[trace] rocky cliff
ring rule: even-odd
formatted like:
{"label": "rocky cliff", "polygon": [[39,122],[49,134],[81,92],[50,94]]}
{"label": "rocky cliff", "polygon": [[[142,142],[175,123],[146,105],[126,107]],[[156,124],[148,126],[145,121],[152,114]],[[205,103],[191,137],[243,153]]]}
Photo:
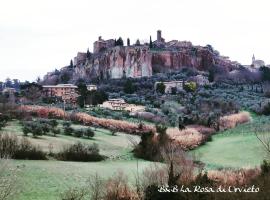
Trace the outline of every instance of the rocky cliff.
{"label": "rocky cliff", "polygon": [[[102,48],[94,54],[89,53],[78,53],[77,57],[73,60],[76,61],[75,65],[71,67],[66,67],[59,71],[60,77],[65,73],[69,78],[69,82],[74,82],[80,78],[90,81],[93,79],[117,79],[127,77],[137,78],[139,77],[150,76],[154,73],[178,70],[184,67],[191,67],[203,71],[207,71],[211,68],[217,66],[223,68],[223,71],[232,71],[238,67],[238,63],[230,61],[227,57],[220,56],[218,52],[216,51],[209,45],[205,47],[199,46],[194,46],[189,42],[174,42],[172,41],[167,43],[163,42],[162,46],[155,46],[150,49],[148,45],[117,46],[108,48]],[[56,73],[48,73],[44,78],[45,81],[56,77]],[[57,82],[63,82],[61,78]]]}

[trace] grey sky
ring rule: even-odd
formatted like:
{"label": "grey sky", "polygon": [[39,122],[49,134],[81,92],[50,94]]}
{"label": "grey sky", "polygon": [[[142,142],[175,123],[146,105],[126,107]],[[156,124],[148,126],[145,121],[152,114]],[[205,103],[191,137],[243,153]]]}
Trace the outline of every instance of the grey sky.
{"label": "grey sky", "polygon": [[210,44],[222,54],[243,64],[250,64],[253,52],[257,58],[263,59],[266,63],[270,63],[269,48],[270,23],[269,6],[268,0],[169,0],[165,1],[157,0],[75,0],[0,0],[0,81],[8,77],[22,80],[34,80],[38,76],[43,76],[47,72],[68,64],[78,51],[92,50],[92,44],[101,34],[105,39],[123,37],[125,41],[128,36],[133,43],[137,38],[148,40],[150,35],[155,39],[157,29],[161,29],[164,38],[168,41],[173,39],[188,40],[197,45],[203,45]]}

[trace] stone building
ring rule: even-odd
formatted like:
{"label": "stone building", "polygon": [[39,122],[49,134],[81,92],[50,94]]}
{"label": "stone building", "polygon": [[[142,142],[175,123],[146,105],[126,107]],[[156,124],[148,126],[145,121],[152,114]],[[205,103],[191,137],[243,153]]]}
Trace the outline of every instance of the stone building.
{"label": "stone building", "polygon": [[42,93],[44,97],[57,97],[61,98],[61,100],[67,103],[74,104],[76,103],[78,95],[76,91],[77,88],[78,87],[72,84],[59,84],[57,85],[44,85],[43,88]]}
{"label": "stone building", "polygon": [[256,60],[254,54],[253,54],[251,67],[258,68],[259,68],[263,66],[265,66],[265,62],[262,60]]}
{"label": "stone building", "polygon": [[115,40],[111,39],[107,40],[103,40],[101,36],[99,36],[98,40],[94,42],[93,48],[93,52],[96,53],[98,53],[102,51],[103,50],[114,47],[115,45]]}
{"label": "stone building", "polygon": [[100,105],[100,107],[109,109],[113,110],[122,111],[127,111],[132,113],[140,111],[144,111],[145,109],[145,107],[140,105],[130,104],[126,103],[124,99],[119,98],[117,99],[109,99],[108,101],[102,102],[104,103]]}
{"label": "stone building", "polygon": [[88,91],[92,91],[97,90],[97,85],[87,85],[87,89]]}
{"label": "stone building", "polygon": [[154,86],[156,92],[157,86],[158,84],[163,83],[165,86],[165,93],[168,94],[172,93],[175,87],[175,91],[178,92],[182,90],[183,90],[183,82],[181,79],[180,81],[176,81],[162,82],[156,82]]}
{"label": "stone building", "polygon": [[14,88],[7,87],[3,89],[2,92],[4,94],[15,94],[16,93],[16,89]]}
{"label": "stone building", "polygon": [[79,52],[78,52],[76,57],[74,59],[74,63],[73,61],[74,66],[83,66],[85,64],[87,56],[87,53]]}

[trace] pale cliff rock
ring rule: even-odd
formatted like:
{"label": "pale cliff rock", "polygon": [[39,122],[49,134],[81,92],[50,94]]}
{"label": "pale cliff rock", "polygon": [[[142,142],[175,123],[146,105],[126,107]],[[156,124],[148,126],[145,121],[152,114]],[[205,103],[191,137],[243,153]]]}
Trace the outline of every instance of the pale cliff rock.
{"label": "pale cliff rock", "polygon": [[[162,72],[166,72],[178,70],[184,67],[189,67],[197,69],[197,70],[206,71],[215,66],[223,68],[225,72],[229,72],[237,68],[239,64],[231,61],[226,57],[220,56],[218,52],[216,51],[209,45],[205,47],[199,46],[194,46],[189,42],[170,41],[172,42],[164,43],[163,47],[155,47],[150,49],[148,45],[135,46],[137,45],[129,46],[117,46],[100,50],[96,53],[87,55],[86,53],[80,53],[80,57],[76,58],[76,65],[72,70],[71,76],[69,82],[74,82],[79,79],[84,79],[90,81],[93,79],[117,79],[125,77],[140,78],[138,77],[152,76],[153,73]],[[53,76],[55,80],[55,73],[48,73],[44,78],[45,82],[52,79]],[[64,70],[60,70],[61,74]]]}

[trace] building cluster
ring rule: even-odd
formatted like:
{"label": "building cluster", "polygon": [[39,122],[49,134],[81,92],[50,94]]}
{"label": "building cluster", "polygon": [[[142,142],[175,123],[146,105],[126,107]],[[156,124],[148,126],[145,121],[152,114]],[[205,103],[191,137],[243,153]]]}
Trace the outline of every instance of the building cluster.
{"label": "building cluster", "polygon": [[173,90],[175,90],[175,92],[178,92],[183,90],[183,83],[184,83],[181,79],[180,81],[176,81],[162,82],[156,82],[154,86],[156,92],[157,90],[158,83],[159,84],[164,84],[165,88],[164,92],[167,94],[173,93]]}
{"label": "building cluster", "polygon": [[[182,41],[174,40],[167,42],[165,40],[162,36],[162,32],[161,30],[157,30],[157,34],[156,39],[153,43],[153,47],[170,49],[181,48],[185,48],[192,47],[192,43],[189,41]],[[95,55],[100,53],[108,49],[115,47],[115,40],[113,39],[104,40],[101,35],[100,37],[99,35],[97,42],[96,40],[93,44],[93,54]],[[86,63],[87,57],[87,53],[85,52],[78,52],[76,58],[75,56],[73,62],[74,66],[82,66]],[[140,43],[138,39],[135,44],[131,45],[130,46],[130,41],[128,38],[127,45],[128,46],[134,47],[143,46],[149,46],[149,43],[141,44]]]}
{"label": "building cluster", "polygon": [[130,104],[126,103],[124,99],[119,98],[117,99],[109,99],[108,101],[102,102],[104,103],[100,105],[100,107],[109,109],[117,111],[127,111],[132,113],[142,111],[146,110],[145,109],[145,107],[143,106],[132,104]]}

